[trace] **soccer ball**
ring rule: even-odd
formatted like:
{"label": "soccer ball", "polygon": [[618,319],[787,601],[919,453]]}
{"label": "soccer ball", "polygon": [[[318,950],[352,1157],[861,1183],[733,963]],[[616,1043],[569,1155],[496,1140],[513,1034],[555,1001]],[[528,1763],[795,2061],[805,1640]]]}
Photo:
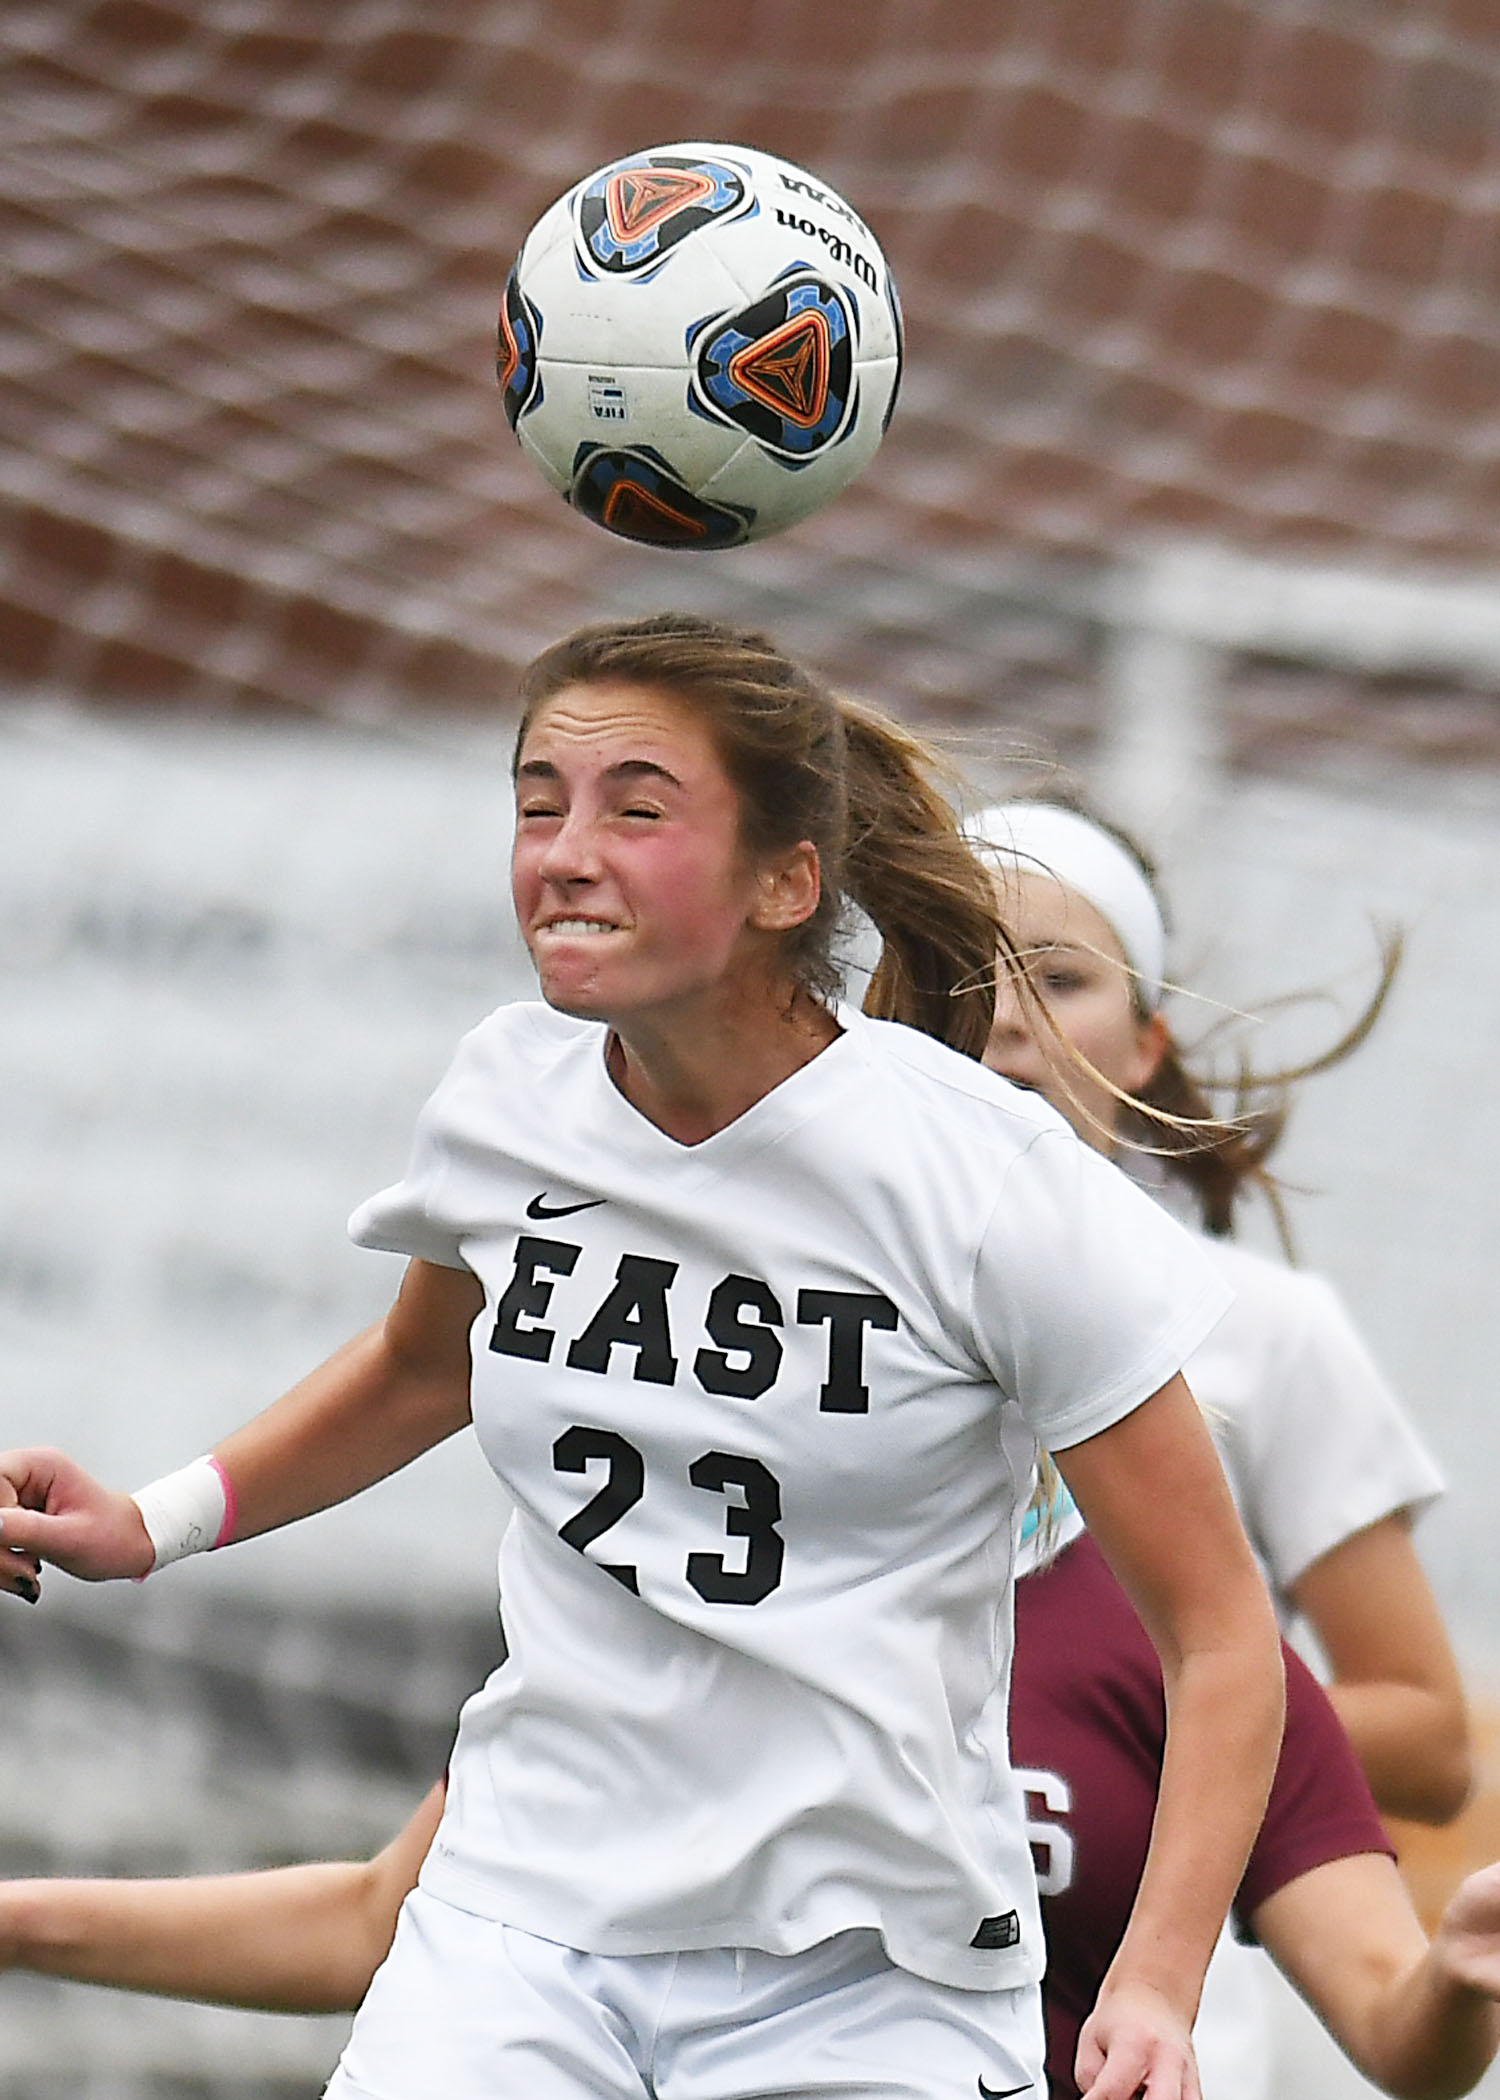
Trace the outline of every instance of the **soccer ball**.
{"label": "soccer ball", "polygon": [[800,169],[765,153],[736,146],[688,143],[653,148],[611,163],[581,181],[546,212],[526,238],[506,286],[499,318],[497,374],[508,420],[547,480],[580,512],[619,537],[662,547],[714,549],[762,538],[805,518],[847,485],[870,462],[891,416],[901,370],[901,310],[886,260],[866,225],[836,193]]}

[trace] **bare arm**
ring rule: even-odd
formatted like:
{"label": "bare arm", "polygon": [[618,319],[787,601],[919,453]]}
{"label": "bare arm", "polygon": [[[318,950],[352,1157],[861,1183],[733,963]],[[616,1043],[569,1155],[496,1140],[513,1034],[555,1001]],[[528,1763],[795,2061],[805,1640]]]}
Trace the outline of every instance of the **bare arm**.
{"label": "bare arm", "polygon": [[232,1875],[165,1880],[52,1880],[0,1883],[0,1968],[22,1968],[91,1983],[265,2010],[296,2012],[342,2011],[356,2008],[391,1942],[399,1906],[414,1882],[442,1812],[443,1788],[433,1788],[403,1831],[373,1861],[314,1864]]}
{"label": "bare arm", "polygon": [[1412,1540],[1409,1518],[1399,1511],[1354,1535],[1311,1564],[1291,1587],[1292,1600],[1317,1632],[1333,1676],[1328,1692],[1352,1740],[1381,1811],[1422,1822],[1445,1824],[1460,1812],[1472,1786],[1471,1752],[1462,1683],[1438,1606]]}
{"label": "bare arm", "polygon": [[238,1513],[236,1537],[249,1537],[334,1505],[394,1472],[466,1425],[470,1419],[469,1330],[483,1303],[483,1290],[473,1273],[412,1260],[394,1304],[381,1323],[357,1337],[268,1409],[219,1445],[215,1454],[234,1483]]}
{"label": "bare arm", "polygon": [[[234,1486],[237,1506],[236,1538],[253,1536],[348,1499],[454,1433],[469,1420],[468,1331],[484,1300],[473,1274],[413,1260],[390,1312],[216,1449],[216,1455]],[[43,1561],[86,1580],[140,1576],[152,1567],[153,1549],[131,1495],[104,1489],[59,1453],[27,1451],[0,1456],[0,1587],[33,1598]]]}
{"label": "bare arm", "polygon": [[1258,1906],[1251,1923],[1267,1948],[1363,2075],[1398,2100],[1451,2100],[1472,2090],[1500,2048],[1500,1866],[1491,1866],[1468,1878],[1454,1894],[1430,1947],[1393,1862],[1385,1856],[1366,1854],[1327,1863],[1295,1879]]}
{"label": "bare arm", "polygon": [[1161,1658],[1169,1727],[1158,1803],[1146,1865],[1127,1929],[1079,2042],[1079,2081],[1086,2100],[1130,2100],[1142,2088],[1149,2100],[1195,2100],[1199,2090],[1189,2037],[1205,1969],[1264,1811],[1280,1743],[1285,1684],[1274,1615],[1196,1403],[1180,1375],[1119,1424],[1056,1457],[1087,1524],[1133,1603]]}

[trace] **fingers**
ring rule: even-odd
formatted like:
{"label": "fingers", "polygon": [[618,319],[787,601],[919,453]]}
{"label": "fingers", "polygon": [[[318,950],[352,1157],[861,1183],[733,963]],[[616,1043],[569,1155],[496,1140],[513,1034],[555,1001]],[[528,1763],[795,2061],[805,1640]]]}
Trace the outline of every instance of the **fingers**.
{"label": "fingers", "polygon": [[36,1554],[13,1547],[0,1550],[0,1590],[34,1604],[39,1601],[41,1565]]}
{"label": "fingers", "polygon": [[1188,2067],[1180,2058],[1167,2059],[1163,2058],[1155,2064],[1142,2089],[1146,2100],[1197,2100],[1198,2089],[1196,2079],[1192,2077]]}
{"label": "fingers", "polygon": [[1082,2100],[1201,2100],[1200,2088],[1195,2076],[1179,2062],[1158,2061],[1147,2070],[1143,2065],[1129,2069],[1113,2061],[1096,2082],[1081,2088]]}
{"label": "fingers", "polygon": [[32,1573],[39,1572],[40,1559],[45,1556],[50,1534],[56,1530],[59,1520],[40,1511],[12,1506],[0,1512],[0,1544],[6,1555],[27,1559],[32,1563]]}
{"label": "fingers", "polygon": [[1087,2051],[1091,2060],[1086,2065],[1084,2049],[1080,2047],[1075,2073],[1084,2100],[1134,2100],[1144,2087],[1150,2057],[1144,2048],[1128,2045],[1117,2039],[1111,2044],[1095,2044]]}
{"label": "fingers", "polygon": [[0,1508],[22,1505],[31,1508],[45,1508],[54,1485],[61,1475],[76,1470],[64,1454],[49,1448],[8,1451],[0,1455]]}
{"label": "fingers", "polygon": [[1134,2100],[1145,2088],[1152,2053],[1142,2037],[1124,2032],[1112,2032],[1107,2023],[1100,2023],[1098,2030],[1091,2021],[1082,2032],[1075,2062],[1075,2076],[1084,2100]]}
{"label": "fingers", "polygon": [[130,1496],[103,1488],[61,1453],[44,1451],[0,1455],[0,1480],[9,1484],[12,1500],[0,1506],[0,1588],[25,1597],[36,1584],[41,1563],[51,1564],[78,1578],[91,1581],[145,1575],[153,1564],[154,1550],[137,1505]]}
{"label": "fingers", "polygon": [[39,1603],[41,1594],[39,1569],[7,1565],[0,1569],[0,1591],[17,1597],[30,1604]]}
{"label": "fingers", "polygon": [[15,1524],[19,1515],[12,1504],[0,1517],[0,1589],[29,1603],[39,1602],[41,1565],[39,1557],[22,1542],[5,1536],[6,1523]]}
{"label": "fingers", "polygon": [[61,1455],[49,1450],[11,1453],[0,1455],[0,1590],[34,1604],[40,1600],[41,1559],[37,1549],[40,1542],[28,1529],[28,1521],[47,1506]]}
{"label": "fingers", "polygon": [[1202,2100],[1192,2052],[1159,2039],[1114,2037],[1103,2046],[1085,2036],[1075,2063],[1075,2075],[1084,2100],[1141,2100]]}
{"label": "fingers", "polygon": [[1145,2080],[1144,2068],[1127,2070],[1123,2062],[1117,2059],[1107,2065],[1094,2083],[1082,2087],[1082,2100],[1137,2100],[1137,2095],[1148,2094],[1148,2100],[1165,2100],[1165,2096],[1153,2094]]}

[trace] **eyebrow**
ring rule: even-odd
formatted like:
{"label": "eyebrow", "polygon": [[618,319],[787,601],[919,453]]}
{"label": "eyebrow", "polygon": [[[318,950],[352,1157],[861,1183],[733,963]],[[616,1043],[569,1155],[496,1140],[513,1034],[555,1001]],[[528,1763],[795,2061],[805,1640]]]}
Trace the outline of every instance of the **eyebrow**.
{"label": "eyebrow", "polygon": [[[680,789],[682,782],[669,769],[653,761],[642,759],[625,759],[606,769],[605,779],[621,783],[642,778],[656,778]],[[522,761],[516,769],[516,779],[560,780],[560,770],[551,762],[539,759]]]}

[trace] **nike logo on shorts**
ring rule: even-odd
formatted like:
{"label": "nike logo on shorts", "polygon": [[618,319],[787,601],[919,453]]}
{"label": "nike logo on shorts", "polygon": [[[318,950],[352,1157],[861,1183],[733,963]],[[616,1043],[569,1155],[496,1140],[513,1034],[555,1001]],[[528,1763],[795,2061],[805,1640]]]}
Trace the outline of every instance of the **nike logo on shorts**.
{"label": "nike logo on shorts", "polygon": [[526,1218],[538,1221],[561,1218],[602,1205],[605,1199],[589,1199],[579,1202],[558,1205],[546,1203],[544,1192],[531,1200],[526,1207]]}
{"label": "nike logo on shorts", "polygon": [[1032,2090],[1032,2081],[1027,2081],[1020,2085],[1002,2089],[988,2087],[982,2075],[978,2078],[978,2092],[982,2100],[1011,2100],[1013,2096]]}

